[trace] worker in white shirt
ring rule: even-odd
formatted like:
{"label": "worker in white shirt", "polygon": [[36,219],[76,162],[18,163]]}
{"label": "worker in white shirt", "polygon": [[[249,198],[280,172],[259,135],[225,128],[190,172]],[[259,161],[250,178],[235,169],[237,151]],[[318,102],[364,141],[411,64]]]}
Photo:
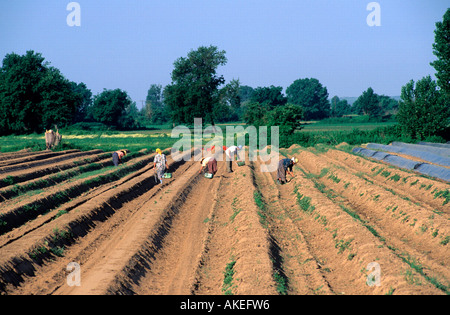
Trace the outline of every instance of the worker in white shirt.
{"label": "worker in white shirt", "polygon": [[229,173],[233,172],[232,167],[232,163],[235,158],[235,155],[238,155],[238,150],[240,150],[242,149],[242,145],[238,145],[240,146],[232,146],[226,149],[225,154],[226,154],[226,158],[227,172]]}

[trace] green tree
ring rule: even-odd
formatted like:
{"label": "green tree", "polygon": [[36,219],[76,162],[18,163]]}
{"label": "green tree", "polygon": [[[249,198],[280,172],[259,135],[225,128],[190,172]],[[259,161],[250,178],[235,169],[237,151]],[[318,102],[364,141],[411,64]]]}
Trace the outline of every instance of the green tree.
{"label": "green tree", "polygon": [[309,120],[323,119],[329,117],[330,111],[330,106],[327,89],[315,78],[299,79],[293,82],[286,90],[288,102],[294,104],[302,106],[304,110],[304,119]]}
{"label": "green tree", "polygon": [[169,119],[163,100],[163,90],[161,85],[157,84],[152,84],[149,89],[146,100],[146,104],[143,110],[145,116],[151,123],[158,124],[162,124],[168,121]]}
{"label": "green tree", "polygon": [[262,126],[267,124],[266,116],[265,116],[267,112],[266,108],[259,103],[257,102],[251,101],[246,104],[244,116],[244,120],[247,125],[251,125],[257,127]]}
{"label": "green tree", "polygon": [[436,23],[435,37],[435,41],[433,45],[433,52],[437,59],[437,60],[430,63],[435,68],[436,72],[437,83],[446,96],[448,102],[450,99],[450,7],[443,17],[443,21]]}
{"label": "green tree", "polygon": [[330,116],[333,117],[341,117],[344,115],[350,114],[351,112],[351,107],[348,103],[347,100],[340,100],[338,96],[334,96],[331,100],[331,107]]}
{"label": "green tree", "polygon": [[233,79],[220,90],[220,99],[218,103],[214,107],[214,117],[217,117],[218,122],[225,122],[236,121],[242,116],[241,101],[239,92],[240,88],[240,83],[238,79]]}
{"label": "green tree", "polygon": [[280,136],[289,136],[293,134],[297,130],[301,130],[301,121],[303,118],[303,110],[301,106],[289,103],[284,106],[279,106],[275,108],[271,111],[267,113],[267,126],[279,126],[280,130]]}
{"label": "green tree", "polygon": [[142,127],[140,123],[140,114],[135,102],[130,102],[125,108],[122,114],[119,118],[118,121],[118,127],[123,130],[134,130],[139,129]]}
{"label": "green tree", "polygon": [[82,100],[81,95],[73,91],[72,83],[63,76],[58,69],[49,66],[42,55],[33,51],[28,51],[23,56],[13,53],[7,54],[4,59],[0,71],[0,134],[42,132],[46,129],[54,126],[63,127],[73,122],[77,108],[81,106]]}
{"label": "green tree", "polygon": [[74,82],[71,82],[70,84],[73,92],[79,95],[80,102],[75,114],[74,120],[73,122],[75,123],[89,120],[88,114],[91,106],[92,106],[92,94],[91,90],[87,88],[86,84],[82,82],[78,84]]}
{"label": "green tree", "polygon": [[438,90],[437,83],[427,76],[416,83],[412,80],[402,87],[401,98],[399,105],[399,111],[397,115],[397,119],[404,135],[408,136],[412,138],[421,140],[431,136],[438,135],[445,130],[449,123],[449,116],[450,112],[448,106],[445,101],[442,93]]}
{"label": "green tree", "polygon": [[98,95],[94,96],[94,100],[92,108],[92,115],[95,120],[110,126],[119,127],[117,128],[123,127],[123,116],[126,115],[126,109],[133,103],[126,92],[119,89],[111,90],[104,89],[104,91]]}
{"label": "green tree", "polygon": [[384,95],[380,95],[379,98],[379,104],[382,110],[382,111],[386,112],[387,111],[394,111],[398,110],[398,105],[399,105],[398,101],[388,96]]}
{"label": "green tree", "polygon": [[383,115],[383,111],[380,105],[380,99],[378,95],[374,91],[370,86],[367,90],[362,93],[358,98],[353,105],[359,114],[369,115],[372,118],[379,117]]}
{"label": "green tree", "polygon": [[278,106],[282,106],[287,103],[287,99],[282,93],[282,87],[277,87],[273,86],[267,87],[259,87],[253,90],[250,101],[259,103],[263,105],[267,110],[271,110]]}
{"label": "green tree", "polygon": [[252,87],[245,85],[240,85],[239,90],[239,96],[242,103],[250,100],[254,90]]}
{"label": "green tree", "polygon": [[210,121],[213,126],[215,121],[214,112],[214,106],[219,102],[220,98],[219,87],[225,82],[224,78],[216,73],[218,66],[225,65],[227,61],[225,55],[225,51],[219,51],[217,47],[213,46],[206,47],[202,46],[196,50],[189,52],[187,58],[181,57],[175,61],[171,77],[173,82],[164,88],[164,96],[165,102],[168,107],[173,122],[180,123],[193,123],[195,118],[203,118]]}

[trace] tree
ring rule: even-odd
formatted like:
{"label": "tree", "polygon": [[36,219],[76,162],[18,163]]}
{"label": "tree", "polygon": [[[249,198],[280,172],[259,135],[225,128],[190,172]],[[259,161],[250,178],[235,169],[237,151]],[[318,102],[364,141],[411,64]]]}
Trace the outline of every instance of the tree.
{"label": "tree", "polygon": [[246,104],[246,109],[244,115],[244,120],[247,125],[251,125],[257,127],[262,126],[267,124],[266,118],[265,116],[267,112],[267,111],[262,105],[257,102],[256,102],[251,101]]}
{"label": "tree", "polygon": [[219,86],[225,82],[223,76],[218,76],[216,73],[218,66],[226,64],[227,60],[225,56],[225,51],[219,51],[217,47],[213,46],[206,47],[202,46],[196,50],[189,52],[187,58],[181,57],[175,61],[171,77],[173,82],[167,86],[164,91],[165,102],[169,109],[173,121],[177,123],[193,123],[195,118],[206,118],[213,126],[215,118],[213,111],[215,106],[219,101]]}
{"label": "tree", "polygon": [[267,87],[259,87],[253,90],[253,92],[251,96],[250,101],[259,103],[264,106],[267,110],[271,110],[278,106],[282,106],[287,103],[287,99],[282,93],[282,87],[277,87],[273,86]]}
{"label": "tree", "polygon": [[353,105],[357,111],[357,112],[361,114],[368,115],[372,118],[382,116],[383,111],[380,105],[380,99],[378,95],[374,91],[370,86],[366,91],[363,92],[361,96],[357,99]]}
{"label": "tree", "polygon": [[74,82],[70,82],[71,88],[71,90],[75,93],[79,95],[80,102],[78,107],[77,105],[77,107],[73,122],[75,123],[85,121],[89,119],[88,115],[90,108],[92,105],[92,94],[91,90],[87,88],[86,84],[82,82],[78,84]]}
{"label": "tree", "polygon": [[254,90],[252,87],[245,85],[240,85],[239,90],[239,96],[242,103],[250,100]]}
{"label": "tree", "polygon": [[404,135],[410,136],[414,139],[422,140],[430,136],[439,135],[439,133],[445,130],[449,123],[449,116],[450,112],[442,93],[438,90],[436,82],[432,80],[429,75],[416,83],[412,80],[402,87],[401,98],[399,105],[399,111],[397,115],[398,122]]}
{"label": "tree", "polygon": [[123,127],[123,120],[121,121],[122,116],[126,115],[126,109],[133,103],[126,92],[119,89],[112,90],[108,90],[104,89],[104,91],[94,97],[94,102],[92,108],[92,115],[95,120],[110,126],[119,127]]}
{"label": "tree", "polygon": [[130,102],[125,108],[121,116],[119,117],[118,122],[118,127],[123,130],[135,130],[141,128],[141,125],[139,121],[140,117],[139,116],[139,111],[137,107],[135,102]]}
{"label": "tree", "polygon": [[302,106],[304,110],[304,119],[309,120],[323,119],[329,117],[330,111],[330,104],[328,98],[328,93],[326,87],[323,87],[321,83],[316,79],[312,78],[311,79],[305,78],[307,79],[299,79],[293,82],[286,90],[288,102],[294,104]]}
{"label": "tree", "polygon": [[219,122],[225,122],[234,121],[238,120],[241,115],[242,117],[241,106],[241,99],[239,93],[240,87],[240,83],[238,79],[233,79],[220,90],[220,99],[218,103],[214,107],[214,117],[218,117],[217,118]]}
{"label": "tree", "polygon": [[279,106],[275,108],[267,114],[267,126],[279,126],[281,136],[289,136],[293,134],[297,130],[301,129],[301,121],[303,117],[303,110],[301,106],[289,103],[284,106]]}
{"label": "tree", "polygon": [[72,83],[63,76],[58,69],[49,66],[42,55],[33,51],[28,51],[23,56],[13,53],[6,55],[0,69],[0,134],[42,132],[56,124],[60,128],[72,123],[77,108],[81,105],[82,100],[81,95],[73,91]]}
{"label": "tree", "polygon": [[144,115],[151,123],[161,124],[166,122],[169,120],[167,116],[167,112],[163,100],[163,90],[161,85],[156,84],[152,84],[149,89],[146,100],[146,104],[143,109]]}
{"label": "tree", "polygon": [[379,104],[382,110],[382,111],[386,112],[387,111],[394,111],[398,110],[398,105],[399,105],[398,101],[388,96],[384,95],[380,95],[379,98]]}
{"label": "tree", "polygon": [[351,112],[351,107],[348,103],[347,100],[340,100],[338,96],[334,96],[331,100],[331,107],[330,116],[333,117],[341,117],[344,115],[350,114]]}
{"label": "tree", "polygon": [[438,59],[430,64],[437,70],[436,74],[437,82],[439,86],[446,96],[448,102],[450,99],[450,7],[443,17],[443,21],[436,23],[435,37],[435,41],[433,45],[433,53]]}

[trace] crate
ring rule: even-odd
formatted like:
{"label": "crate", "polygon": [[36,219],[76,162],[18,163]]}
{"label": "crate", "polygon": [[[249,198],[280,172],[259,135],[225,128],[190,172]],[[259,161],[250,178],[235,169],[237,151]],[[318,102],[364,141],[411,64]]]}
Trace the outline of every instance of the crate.
{"label": "crate", "polygon": [[241,161],[236,163],[238,164],[236,165],[240,166],[244,166],[245,165],[245,161]]}
{"label": "crate", "polygon": [[204,175],[205,178],[212,179],[214,175],[210,173],[206,172]]}
{"label": "crate", "polygon": [[172,178],[172,173],[164,173],[164,176],[162,176],[166,179],[168,179]]}

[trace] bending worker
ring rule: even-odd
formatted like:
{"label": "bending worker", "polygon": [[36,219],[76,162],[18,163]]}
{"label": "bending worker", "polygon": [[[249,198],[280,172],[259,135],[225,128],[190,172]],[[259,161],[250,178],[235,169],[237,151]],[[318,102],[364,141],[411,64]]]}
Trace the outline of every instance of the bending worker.
{"label": "bending worker", "polygon": [[208,157],[202,158],[201,163],[201,167],[199,173],[200,173],[206,169],[207,169],[208,173],[212,174],[214,176],[217,171],[217,160],[212,156]]}
{"label": "bending worker", "polygon": [[162,181],[165,171],[165,170],[169,168],[167,164],[167,160],[165,154],[163,154],[161,150],[159,149],[160,148],[156,149],[156,153],[157,153],[153,160],[156,173],[158,179],[159,179],[161,185],[164,182]]}
{"label": "bending worker", "polygon": [[127,151],[125,150],[117,150],[119,151],[115,151],[112,155],[113,161],[114,166],[118,166],[118,165],[121,161],[121,160],[125,155],[126,157]]}
{"label": "bending worker", "polygon": [[293,168],[294,164],[298,163],[298,159],[294,157],[292,159],[288,159],[288,158],[280,160],[278,166],[277,175],[278,179],[277,183],[280,184],[285,184],[286,182],[286,175],[287,173],[293,177],[294,177]]}

